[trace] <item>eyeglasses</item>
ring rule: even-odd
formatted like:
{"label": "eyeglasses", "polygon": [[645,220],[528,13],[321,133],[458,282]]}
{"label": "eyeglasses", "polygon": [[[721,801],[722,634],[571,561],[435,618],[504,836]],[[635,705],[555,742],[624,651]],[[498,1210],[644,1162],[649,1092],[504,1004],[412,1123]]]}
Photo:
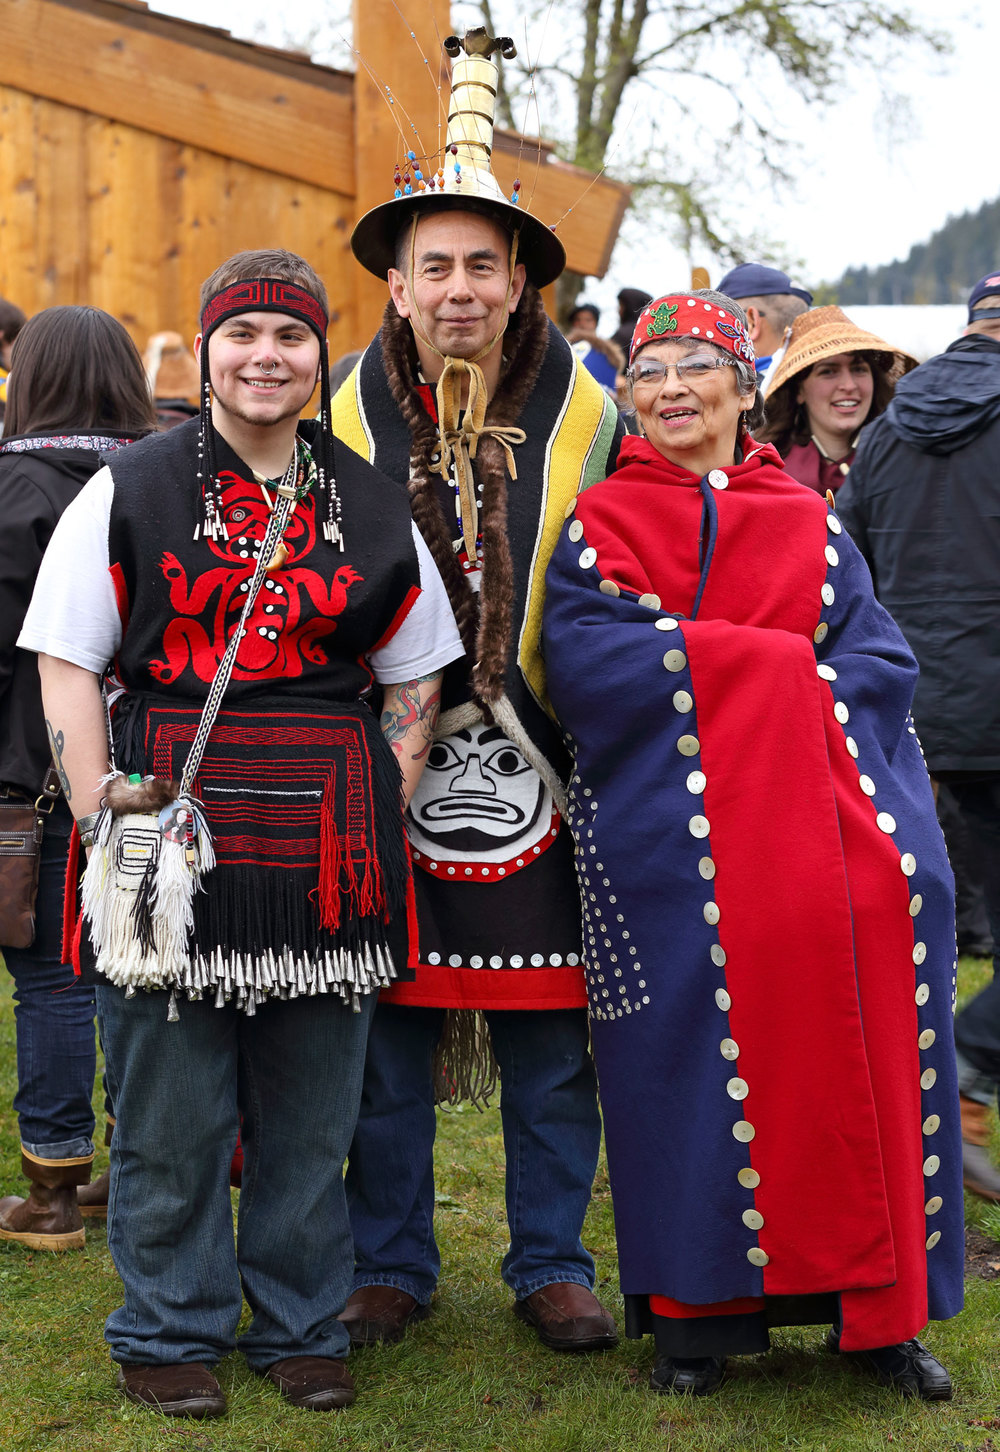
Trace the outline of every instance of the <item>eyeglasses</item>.
{"label": "eyeglasses", "polygon": [[695,354],[680,358],[676,363],[665,363],[659,360],[640,358],[625,374],[633,386],[658,384],[667,377],[671,369],[675,371],[679,382],[686,383],[705,378],[717,369],[736,365],[737,360],[714,354]]}

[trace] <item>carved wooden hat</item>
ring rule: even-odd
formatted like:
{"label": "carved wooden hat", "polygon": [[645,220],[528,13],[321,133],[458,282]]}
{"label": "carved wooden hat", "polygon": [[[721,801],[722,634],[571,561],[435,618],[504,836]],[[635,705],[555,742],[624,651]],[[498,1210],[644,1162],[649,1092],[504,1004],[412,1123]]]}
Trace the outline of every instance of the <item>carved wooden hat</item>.
{"label": "carved wooden hat", "polygon": [[383,279],[396,263],[396,247],[401,231],[411,219],[431,210],[477,211],[498,222],[507,231],[518,236],[517,261],[524,264],[529,280],[540,288],[555,280],[566,266],[565,250],[553,231],[521,205],[519,182],[507,197],[490,167],[499,69],[493,57],[496,51],[509,60],[517,53],[510,38],[492,39],[482,26],[467,31],[463,39],[451,35],[444,43],[445,52],[454,59],[446,141],[442,153],[421,157],[409,149],[394,174],[394,197],[367,212],[356,224],[350,241],[355,257],[366,269]]}

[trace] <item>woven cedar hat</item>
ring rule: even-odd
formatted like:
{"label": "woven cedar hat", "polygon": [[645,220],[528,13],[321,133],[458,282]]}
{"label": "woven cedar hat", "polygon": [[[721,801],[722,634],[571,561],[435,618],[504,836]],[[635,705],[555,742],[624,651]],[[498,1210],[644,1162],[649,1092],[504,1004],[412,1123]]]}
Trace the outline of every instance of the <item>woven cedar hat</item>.
{"label": "woven cedar hat", "polygon": [[786,351],[768,386],[768,395],[772,399],[778,389],[822,359],[849,352],[871,352],[877,354],[879,368],[897,378],[917,366],[917,360],[903,350],[894,347],[875,335],[856,325],[837,306],[825,306],[811,309],[797,316],[792,323]]}
{"label": "woven cedar hat", "polygon": [[499,69],[492,55],[497,51],[508,60],[517,53],[510,38],[492,39],[483,26],[468,30],[462,40],[452,35],[443,43],[446,51],[454,60],[445,148],[438,155],[421,157],[409,150],[395,176],[395,197],[367,212],[356,224],[350,241],[356,259],[369,271],[383,279],[396,262],[396,244],[402,229],[414,215],[450,209],[483,213],[518,236],[517,261],[524,264],[529,280],[539,288],[555,280],[566,266],[565,250],[551,229],[520,205],[519,182],[507,198],[490,167]]}

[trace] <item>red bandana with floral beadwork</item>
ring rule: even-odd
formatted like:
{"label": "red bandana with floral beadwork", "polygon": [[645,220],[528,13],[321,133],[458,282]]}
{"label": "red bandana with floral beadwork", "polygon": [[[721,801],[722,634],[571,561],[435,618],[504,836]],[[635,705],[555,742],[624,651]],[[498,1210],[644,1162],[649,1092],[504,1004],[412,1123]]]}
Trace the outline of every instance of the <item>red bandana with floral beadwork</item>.
{"label": "red bandana with floral beadwork", "polygon": [[629,356],[630,366],[640,348],[652,342],[682,337],[701,338],[722,348],[753,366],[756,360],[753,346],[745,327],[734,314],[705,299],[679,295],[667,295],[651,302],[640,315],[632,339]]}

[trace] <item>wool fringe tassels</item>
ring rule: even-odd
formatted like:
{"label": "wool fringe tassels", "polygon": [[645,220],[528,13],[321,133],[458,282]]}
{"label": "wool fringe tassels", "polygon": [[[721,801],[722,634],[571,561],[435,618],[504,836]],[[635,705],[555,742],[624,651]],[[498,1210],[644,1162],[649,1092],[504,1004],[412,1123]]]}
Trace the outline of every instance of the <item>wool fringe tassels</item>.
{"label": "wool fringe tassels", "polygon": [[[334,934],[340,927],[342,914],[345,907],[350,916],[361,918],[376,916],[386,920],[386,899],[381,869],[372,842],[354,848],[347,836],[342,840],[337,831],[335,779],[331,772],[325,783],[320,815],[320,872],[317,899],[318,914],[321,927]],[[359,875],[357,858],[362,856],[362,871]]]}
{"label": "wool fringe tassels", "polygon": [[104,805],[94,831],[94,844],[83,880],[83,903],[99,971],[113,983],[128,990],[175,987],[187,977],[194,920],[193,901],[203,877],[216,864],[211,835],[200,803],[192,796],[182,793],[178,783],[151,778],[142,781],[117,775],[109,782]]}

